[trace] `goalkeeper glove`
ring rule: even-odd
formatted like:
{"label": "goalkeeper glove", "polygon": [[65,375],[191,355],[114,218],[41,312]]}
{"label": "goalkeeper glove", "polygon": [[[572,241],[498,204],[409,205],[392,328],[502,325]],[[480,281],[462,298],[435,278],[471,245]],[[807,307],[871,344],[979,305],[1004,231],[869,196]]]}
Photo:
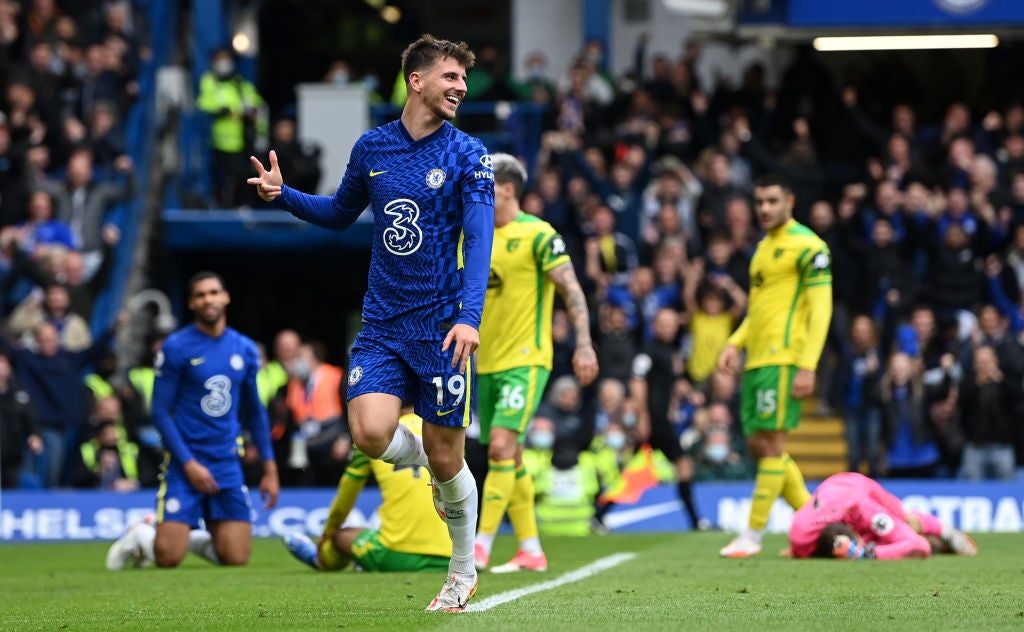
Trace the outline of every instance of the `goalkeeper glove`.
{"label": "goalkeeper glove", "polygon": [[833,557],[844,560],[875,559],[875,545],[871,543],[861,545],[847,536],[843,535],[835,536],[833,547]]}

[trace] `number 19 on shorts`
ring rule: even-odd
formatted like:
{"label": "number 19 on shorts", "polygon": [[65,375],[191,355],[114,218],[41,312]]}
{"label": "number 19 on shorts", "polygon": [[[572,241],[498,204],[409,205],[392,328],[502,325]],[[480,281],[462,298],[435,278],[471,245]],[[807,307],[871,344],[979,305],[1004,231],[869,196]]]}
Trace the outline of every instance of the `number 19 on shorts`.
{"label": "number 19 on shorts", "polygon": [[455,374],[448,377],[447,383],[442,376],[435,376],[432,380],[433,385],[437,388],[436,402],[439,407],[444,405],[445,401],[445,391],[456,397],[453,406],[459,406],[462,402],[465,395],[466,381],[464,376],[459,374]]}

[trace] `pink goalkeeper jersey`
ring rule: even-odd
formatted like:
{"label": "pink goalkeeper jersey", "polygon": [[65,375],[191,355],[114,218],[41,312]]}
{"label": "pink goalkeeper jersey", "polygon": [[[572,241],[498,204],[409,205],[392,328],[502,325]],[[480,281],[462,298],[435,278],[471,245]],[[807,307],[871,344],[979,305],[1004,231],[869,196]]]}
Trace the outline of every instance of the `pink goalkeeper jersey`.
{"label": "pink goalkeeper jersey", "polygon": [[904,558],[915,552],[930,556],[930,544],[909,526],[900,500],[885,490],[878,482],[858,473],[841,473],[829,477],[818,486],[808,503],[795,513],[789,533],[793,556],[800,558],[810,557],[814,553],[820,533],[829,523],[842,522],[850,525],[865,541],[877,544],[875,552],[878,559],[897,559]]}

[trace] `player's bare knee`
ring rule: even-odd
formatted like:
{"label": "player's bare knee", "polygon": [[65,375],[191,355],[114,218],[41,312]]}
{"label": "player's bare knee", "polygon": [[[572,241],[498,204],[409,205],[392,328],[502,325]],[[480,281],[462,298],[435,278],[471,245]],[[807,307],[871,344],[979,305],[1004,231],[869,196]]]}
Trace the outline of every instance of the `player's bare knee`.
{"label": "player's bare knee", "polygon": [[246,552],[231,552],[224,555],[219,555],[222,566],[242,566],[247,565],[250,555]]}
{"label": "player's bare knee", "polygon": [[491,440],[488,449],[488,458],[495,461],[515,459],[518,444],[517,439],[518,435],[511,433],[500,433],[492,432]]}
{"label": "player's bare knee", "polygon": [[180,550],[173,548],[161,547],[155,544],[154,549],[154,559],[156,566],[163,568],[172,568],[180,565],[187,553],[187,549]]}

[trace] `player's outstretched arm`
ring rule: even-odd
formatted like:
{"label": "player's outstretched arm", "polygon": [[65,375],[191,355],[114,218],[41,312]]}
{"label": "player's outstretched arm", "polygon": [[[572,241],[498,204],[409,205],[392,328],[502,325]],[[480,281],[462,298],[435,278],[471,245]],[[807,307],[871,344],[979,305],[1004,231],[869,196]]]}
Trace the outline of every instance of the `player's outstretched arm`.
{"label": "player's outstretched arm", "polygon": [[353,167],[354,160],[334,196],[310,195],[288,187],[283,182],[283,178],[275,150],[269,152],[269,170],[254,156],[249,157],[258,175],[248,179],[247,183],[256,187],[260,198],[268,202],[275,201],[298,218],[309,223],[333,230],[343,230],[352,224],[369,204],[369,197],[358,166]]}

